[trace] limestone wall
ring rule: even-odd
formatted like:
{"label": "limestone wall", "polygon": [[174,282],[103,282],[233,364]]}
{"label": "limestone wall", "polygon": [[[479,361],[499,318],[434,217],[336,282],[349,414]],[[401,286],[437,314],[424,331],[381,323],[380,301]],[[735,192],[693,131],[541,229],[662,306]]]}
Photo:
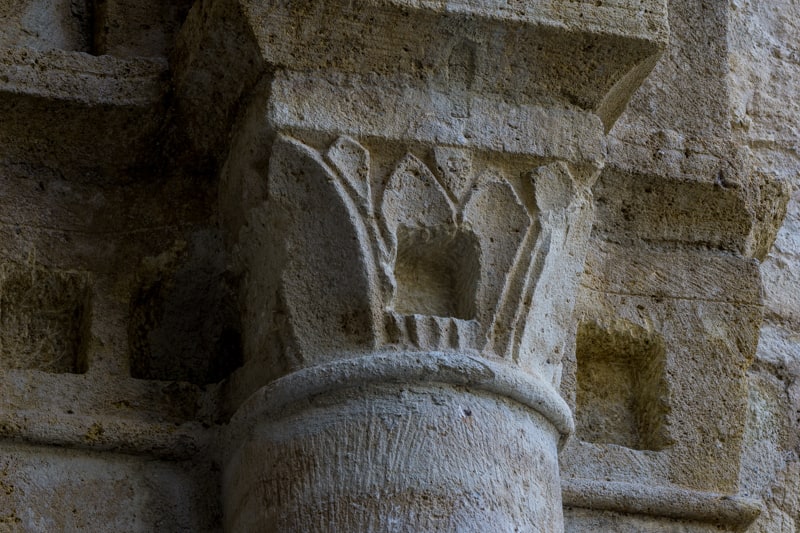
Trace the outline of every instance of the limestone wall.
{"label": "limestone wall", "polygon": [[214,531],[220,520],[218,483],[207,444],[207,430],[217,417],[212,393],[202,387],[218,380],[230,370],[217,363],[228,345],[224,329],[239,330],[226,316],[226,261],[215,225],[213,174],[201,164],[176,165],[178,138],[168,131],[168,53],[174,32],[189,6],[156,3],[11,0],[0,2],[0,273],[0,423],[3,454],[0,529],[7,531]]}
{"label": "limestone wall", "polygon": [[748,374],[749,388],[749,412],[740,479],[740,491],[764,499],[765,511],[751,530],[761,532],[790,532],[800,527],[800,470],[798,461],[800,429],[800,393],[798,386],[800,351],[800,255],[800,189],[798,141],[800,50],[797,43],[799,9],[793,2],[733,2],[731,6],[730,58],[731,64],[731,115],[737,141],[751,150],[757,169],[784,182],[789,190],[787,212],[774,244],[760,267],[763,281],[765,313],[755,361]]}
{"label": "limestone wall", "polygon": [[800,47],[800,8],[794,0],[496,1],[485,0],[145,0],[0,0],[0,450],[0,530],[7,531],[329,531],[487,531],[709,531],[794,532],[800,528]]}

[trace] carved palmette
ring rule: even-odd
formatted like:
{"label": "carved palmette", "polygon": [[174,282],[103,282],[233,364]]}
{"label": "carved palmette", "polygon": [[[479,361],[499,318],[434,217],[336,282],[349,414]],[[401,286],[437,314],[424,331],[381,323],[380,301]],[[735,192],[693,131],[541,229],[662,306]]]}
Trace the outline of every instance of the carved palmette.
{"label": "carved palmette", "polygon": [[398,349],[409,351],[461,351],[510,360],[529,368],[558,364],[568,328],[574,294],[591,225],[592,203],[588,187],[576,180],[566,164],[555,161],[527,172],[524,194],[496,169],[473,173],[470,152],[455,148],[435,148],[436,173],[413,154],[402,156],[388,176],[376,176],[370,164],[370,153],[354,139],[342,136],[323,153],[287,136],[277,137],[270,159],[264,224],[268,235],[252,259],[262,263],[254,275],[274,293],[273,301],[259,303],[271,309],[264,335],[279,335],[281,351],[291,367],[305,366],[368,351]]}

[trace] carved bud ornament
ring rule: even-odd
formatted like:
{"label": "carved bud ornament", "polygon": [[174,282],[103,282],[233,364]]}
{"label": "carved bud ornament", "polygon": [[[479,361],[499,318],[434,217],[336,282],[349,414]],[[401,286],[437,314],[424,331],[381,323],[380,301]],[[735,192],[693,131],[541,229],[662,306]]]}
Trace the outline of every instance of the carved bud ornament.
{"label": "carved bud ornament", "polygon": [[563,346],[570,334],[572,305],[593,215],[589,179],[575,179],[575,171],[563,162],[550,162],[523,172],[508,172],[489,161],[476,162],[470,150],[437,147],[431,156],[436,171],[410,152],[398,160],[388,174],[371,167],[369,151],[350,137],[341,137],[322,152],[287,136],[276,138],[269,164],[266,205],[260,225],[269,227],[267,242],[255,247],[250,261],[265,265],[259,276],[274,294],[263,335],[279,335],[284,368],[296,369],[379,351],[424,352],[448,351],[510,362],[550,383],[557,381]]}

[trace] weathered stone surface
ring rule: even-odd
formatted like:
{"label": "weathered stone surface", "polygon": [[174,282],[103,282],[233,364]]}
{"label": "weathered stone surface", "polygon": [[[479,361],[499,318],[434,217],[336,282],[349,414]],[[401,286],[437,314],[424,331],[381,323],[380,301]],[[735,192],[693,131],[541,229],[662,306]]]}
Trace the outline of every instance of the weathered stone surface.
{"label": "weathered stone surface", "polygon": [[92,13],[87,3],[82,1],[62,0],[51,2],[36,0],[8,0],[0,4],[0,17],[3,21],[3,32],[0,38],[0,46],[7,48],[56,49],[75,51],[91,51],[91,25]]}
{"label": "weathered stone surface", "polygon": [[17,164],[30,162],[57,170],[63,175],[73,179],[106,177],[133,172],[132,168],[144,166],[152,162],[152,150],[157,144],[161,117],[165,112],[167,64],[164,58],[140,58],[125,60],[109,56],[97,56],[61,50],[40,50],[28,48],[0,49],[0,158]]}
{"label": "weathered stone surface", "polygon": [[[562,528],[557,463],[554,459],[557,441],[542,417],[517,404],[489,395],[441,386],[416,386],[410,384],[372,387],[315,396],[306,407],[289,406],[258,423],[255,437],[236,452],[225,474],[226,528],[233,531],[254,530],[367,530],[484,531],[509,524],[527,531],[548,532]],[[325,460],[318,455],[325,450]]]}
{"label": "weathered stone surface", "polygon": [[693,491],[678,487],[669,488],[626,482],[606,482],[579,480],[565,480],[562,486],[565,510],[566,531],[606,530],[621,531],[676,531],[695,532],[718,531],[745,531],[762,510],[757,501],[714,493]]}
{"label": "weathered stone surface", "polygon": [[[758,50],[764,43],[747,37],[764,23],[750,18],[749,7],[670,1],[671,45],[609,135],[607,165],[594,190],[597,205],[596,240],[585,265],[584,288],[578,303],[585,325],[578,329],[576,362],[566,364],[562,387],[579,412],[582,402],[592,401],[585,418],[577,411],[578,437],[583,423],[589,427],[561,455],[567,504],[580,508],[565,514],[567,531],[654,531],[658,530],[707,531],[719,526],[730,531],[790,528],[786,512],[769,506],[757,521],[758,507],[748,514],[745,501],[732,516],[712,506],[701,520],[686,502],[672,512],[667,501],[683,500],[686,486],[713,501],[717,492],[753,498],[768,487],[795,444],[791,440],[796,419],[783,397],[782,386],[759,361],[748,373],[750,362],[775,352],[775,359],[786,361],[784,343],[760,328],[764,298],[764,267],[746,257],[765,258],[783,217],[787,191],[786,158],[761,156],[756,144],[744,138],[745,127],[730,117],[731,104],[743,116],[743,99],[759,99],[758,90],[737,63],[740,46]],[[606,480],[631,484],[629,489],[607,492]],[[615,383],[606,389],[595,384],[600,374]],[[656,500],[645,493],[655,486],[666,491]],[[746,67],[760,72],[759,62],[750,60]],[[597,426],[605,415],[612,426]],[[652,365],[663,356],[663,367]],[[599,483],[593,491],[585,483]],[[654,413],[662,423],[653,424]]]}
{"label": "weathered stone surface", "polygon": [[214,531],[209,525],[218,520],[216,505],[208,484],[179,463],[158,462],[112,454],[77,453],[52,447],[23,446],[5,443],[2,448],[3,457],[0,467],[0,490],[4,491],[0,511],[0,526],[5,531],[68,531],[109,530],[141,532],[160,530],[177,531]]}
{"label": "weathered stone surface", "polygon": [[[603,130],[650,67],[664,41],[658,4],[647,5],[658,22],[642,30],[607,15],[632,6],[613,4],[605,12],[586,3],[578,13],[546,5],[489,11],[484,6],[394,2],[243,4],[240,11],[231,3],[211,2],[198,8],[207,16],[222,10],[251,30],[238,35],[258,47],[259,61],[236,63],[241,82],[258,86],[235,127],[221,182],[222,219],[242,273],[244,364],[227,382],[228,409],[235,412],[275,393],[273,389],[314,371],[330,380],[354,364],[349,378],[329,386],[347,389],[364,379],[357,365],[367,365],[371,354],[388,351],[378,381],[417,377],[428,357],[477,356],[487,362],[502,361],[484,385],[495,395],[521,400],[523,381],[533,378],[543,397],[527,406],[548,422],[499,430],[538,435],[566,436],[552,386],[558,383],[573,324],[572,309],[593,215],[590,188],[603,164]],[[279,468],[292,461],[291,442],[271,442],[271,431],[255,418],[235,416],[239,426],[226,444],[226,494],[251,493],[225,500],[231,528],[320,528],[294,515],[292,493],[330,490],[320,474],[291,486],[280,481]],[[527,522],[522,501],[541,509],[556,507],[557,479],[542,472],[529,481],[541,487],[533,494],[476,508],[472,501],[447,524],[434,517],[453,514],[448,498],[439,495],[430,504],[431,522],[417,522],[416,506],[401,505],[399,522],[442,531],[470,523],[475,530],[490,526],[561,530],[560,510]],[[335,436],[332,442],[316,439],[310,415],[302,415],[295,431],[313,456],[347,448],[353,462],[334,461],[327,475],[333,479],[359,478],[359,464],[373,455],[353,436]],[[414,500],[425,497],[427,483],[437,495],[442,484],[431,464],[420,468],[410,485],[401,472],[389,472],[384,482],[390,502],[398,490]],[[343,529],[370,529],[365,516],[333,507],[329,520]],[[199,49],[193,57],[188,38],[178,50],[187,61],[180,66],[189,80],[210,51]],[[432,381],[461,384],[464,367],[437,364]],[[462,469],[460,484],[472,487],[468,471],[492,469],[490,457],[477,455],[477,466]],[[441,440],[425,456],[451,456],[452,444]],[[246,450],[266,448],[282,458],[276,465]],[[199,32],[218,31],[190,13],[190,23]],[[325,417],[348,417],[345,405],[327,411]],[[186,96],[189,105],[204,105],[202,91]],[[537,444],[547,463],[556,460],[552,449]],[[510,371],[512,388],[492,383]],[[490,487],[480,496],[493,503],[498,489]],[[370,513],[385,528],[380,505]],[[608,20],[610,32],[598,32],[598,21]],[[392,377],[409,363],[411,375]],[[264,500],[277,502],[271,511],[261,509]],[[409,423],[424,430],[424,416]],[[580,67],[588,63],[603,67],[587,71]],[[196,136],[197,145],[215,141]]]}
{"label": "weathered stone surface", "polygon": [[795,531],[800,523],[800,276],[800,198],[798,184],[798,8],[793,1],[585,0],[181,0],[170,2],[118,0],[0,0],[0,450],[0,529],[11,531],[106,530],[157,531]]}
{"label": "weathered stone surface", "polygon": [[[263,204],[253,207],[237,242],[246,274],[243,287],[245,365],[230,379],[232,409],[266,382],[321,367],[333,372],[344,361],[376,351],[394,351],[383,362],[387,379],[393,382],[391,367],[402,368],[407,357],[413,368],[434,351],[474,354],[490,360],[504,359],[510,372],[540,380],[541,399],[529,404],[539,421],[530,426],[516,422],[499,431],[527,434],[532,442],[566,437],[572,428],[561,421],[565,407],[549,383],[556,381],[571,317],[570,295],[575,289],[593,212],[585,177],[576,178],[564,162],[531,168],[535,157],[503,163],[493,154],[462,150],[470,164],[460,166],[465,188],[444,188],[453,182],[438,165],[438,176],[417,156],[383,148],[369,151],[354,139],[341,137],[322,152],[282,134],[273,142]],[[411,485],[400,471],[389,473],[380,505],[363,515],[330,509],[322,513],[334,528],[389,527],[381,521],[365,526],[366,516],[386,516],[385,504],[400,509],[400,522],[425,529],[446,530],[467,525],[480,531],[497,520],[543,531],[561,528],[561,511],[552,512],[558,490],[557,476],[543,472],[535,476],[530,495],[494,501],[492,487],[484,496],[486,504],[461,499],[456,512],[453,501],[441,495],[443,485],[429,465],[409,463],[409,468],[419,468]],[[280,464],[292,462],[292,442],[271,444],[257,419],[238,439],[231,440],[225,473],[233,479],[225,491],[237,495],[242,485],[259,497],[225,497],[232,529],[290,529],[320,528],[299,518],[290,497],[296,490],[331,492],[318,475],[301,484],[320,478],[319,487],[286,485],[260,454],[240,465],[239,455],[266,448],[282,458]],[[315,439],[312,420],[302,417],[296,431],[313,455],[344,447],[354,462],[337,463],[328,474],[333,479],[359,477],[359,454],[371,454],[353,436],[339,435],[332,441]],[[424,512],[409,502],[432,497],[428,513],[450,515],[455,522],[418,522],[414,517]],[[229,166],[232,193],[260,189],[241,182],[258,173],[240,174],[241,161]],[[447,362],[431,379],[445,383],[461,383],[459,366]],[[529,452],[551,465],[556,461],[555,449],[537,443]],[[463,472],[492,468],[492,456],[474,451],[475,466],[465,466]],[[449,440],[426,444],[433,447],[424,456],[455,453]],[[518,385],[507,389],[490,388],[500,398],[521,394]],[[350,409],[342,405],[324,416],[348,418]],[[262,499],[278,502],[272,512],[259,509]],[[523,519],[535,501],[538,509],[532,522]],[[425,415],[410,422],[414,427],[425,428]],[[500,368],[490,371],[489,383],[499,379]],[[348,382],[363,383],[355,368]],[[409,505],[403,505],[394,492],[405,494]]]}

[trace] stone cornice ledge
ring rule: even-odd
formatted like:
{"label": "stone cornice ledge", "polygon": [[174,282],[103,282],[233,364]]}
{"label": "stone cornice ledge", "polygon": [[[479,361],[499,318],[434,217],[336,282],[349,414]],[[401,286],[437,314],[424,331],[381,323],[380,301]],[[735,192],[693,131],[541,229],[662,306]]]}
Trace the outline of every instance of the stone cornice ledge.
{"label": "stone cornice ledge", "polygon": [[167,91],[168,64],[164,58],[142,58],[127,60],[106,56],[93,56],[84,53],[55,50],[45,52],[29,49],[1,49],[0,54],[0,92],[89,105],[124,106],[132,107],[151,106],[159,104]]}
{"label": "stone cornice ledge", "polygon": [[[667,40],[666,6],[657,0],[625,1],[614,7],[597,7],[594,2],[579,2],[581,9],[565,9],[563,1],[521,2],[501,8],[498,2],[436,2],[361,0],[264,2],[260,0],[241,0],[242,9],[264,61],[274,67],[302,71],[334,70],[341,72],[390,75],[404,73],[454,92],[460,88],[475,93],[500,95],[516,104],[531,103],[578,108],[600,114],[609,128],[625,102],[653,67]],[[627,22],[649,19],[644,26]],[[457,66],[453,73],[448,72],[454,61]]]}
{"label": "stone cornice ledge", "polygon": [[9,412],[0,417],[0,443],[5,441],[38,446],[48,446],[84,450],[88,452],[106,452],[149,457],[166,460],[186,460],[200,455],[207,446],[210,433],[198,422],[187,422],[179,425],[167,422],[147,422],[107,416],[75,415],[52,415],[33,410]]}
{"label": "stone cornice ledge", "polygon": [[378,0],[383,3],[408,8],[420,8],[451,13],[464,13],[492,18],[503,18],[516,21],[566,27],[574,25],[576,21],[593,31],[600,32],[611,31],[618,34],[667,42],[669,29],[664,14],[667,10],[667,0],[643,2],[627,0],[607,0],[603,2],[572,2],[566,3],[555,0],[542,0],[535,2],[520,0],[507,0],[503,2],[486,2],[487,5],[479,6],[468,0]]}
{"label": "stone cornice ledge", "polygon": [[436,383],[468,387],[511,399],[532,409],[546,418],[561,435],[560,443],[562,447],[574,430],[574,422],[569,407],[551,385],[536,377],[510,365],[476,356],[441,352],[387,352],[367,356],[344,359],[299,370],[276,380],[253,394],[239,409],[232,420],[233,432],[247,431],[260,421],[279,416],[284,409],[311,396],[373,384],[397,383],[412,385]]}
{"label": "stone cornice ledge", "polygon": [[148,58],[124,59],[58,50],[42,51],[14,48],[0,49],[0,159],[29,162],[34,165],[59,169],[60,173],[74,180],[101,174],[106,177],[124,174],[128,168],[141,168],[150,164],[158,147],[158,136],[164,120],[169,72],[166,60],[162,58]]}
{"label": "stone cornice ledge", "polygon": [[[531,105],[514,105],[499,100],[477,95],[469,99],[470,116],[453,118],[446,95],[406,80],[391,83],[369,76],[333,74],[315,74],[284,72],[273,79],[270,90],[270,102],[266,114],[274,129],[282,131],[334,131],[360,138],[379,138],[391,140],[410,140],[438,145],[469,146],[479,149],[559,159],[574,164],[590,163],[601,169],[605,156],[605,142],[602,123],[596,115],[580,111]],[[375,102],[380,102],[380,112],[375,112]]]}
{"label": "stone cornice ledge", "polygon": [[564,507],[574,507],[594,510],[662,517],[723,525],[738,531],[743,531],[760,515],[762,508],[758,501],[741,497],[674,487],[653,486],[622,482],[610,482],[581,479],[562,479],[562,495]]}
{"label": "stone cornice ledge", "polygon": [[[404,119],[401,126],[435,135],[439,126],[455,125],[455,144],[461,144],[458,133],[472,133],[469,122],[459,125],[460,118],[489,117],[489,125],[504,131],[512,141],[506,149],[513,151],[524,148],[524,136],[511,131],[535,106],[595,114],[607,131],[666,47],[669,32],[666,0],[607,0],[601,2],[550,0],[481,0],[210,0],[194,4],[180,33],[171,62],[175,84],[175,100],[185,117],[187,133],[199,150],[220,158],[241,103],[248,100],[256,86],[280,72],[306,73],[313,80],[327,75],[373,77],[388,93],[390,102],[349,97],[335,102],[373,103],[368,119],[396,108]],[[422,101],[445,119],[410,124],[405,119],[425,117],[405,103]],[[508,125],[497,119],[519,113]],[[303,99],[319,93],[303,92]],[[410,94],[397,95],[407,88],[408,81]],[[302,89],[296,83],[288,90]]]}

